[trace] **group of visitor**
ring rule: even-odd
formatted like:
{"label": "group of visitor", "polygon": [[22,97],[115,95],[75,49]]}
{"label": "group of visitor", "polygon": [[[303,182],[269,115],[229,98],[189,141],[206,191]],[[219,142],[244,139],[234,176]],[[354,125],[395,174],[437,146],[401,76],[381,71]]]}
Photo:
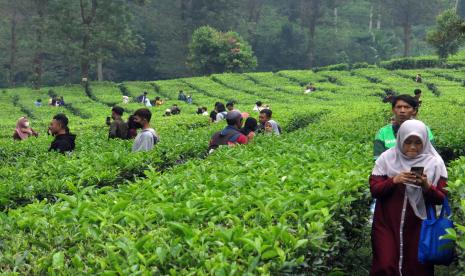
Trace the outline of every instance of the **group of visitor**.
{"label": "group of visitor", "polygon": [[[73,151],[75,147],[75,140],[76,136],[70,133],[68,126],[68,118],[63,114],[56,114],[50,123],[48,130],[48,134],[53,135],[55,138],[51,144],[49,151],[57,151],[62,153],[67,152]],[[32,128],[29,121],[27,117],[21,117],[17,122],[15,130],[13,135],[13,139],[18,141],[25,140],[31,136],[38,137],[39,133]]]}
{"label": "group of visitor", "polygon": [[[210,141],[209,151],[223,145],[246,144],[252,141],[256,133],[260,133],[274,135],[281,135],[281,129],[276,121],[272,120],[272,110],[261,108],[262,104],[258,101],[253,110],[259,110],[259,120],[253,118],[246,112],[242,113],[236,108],[234,102],[230,101],[225,105],[219,102],[216,103],[212,118],[215,118],[214,122],[219,122],[226,119],[227,126],[224,130],[215,134]],[[106,117],[106,123],[109,127],[108,139],[135,139],[132,149],[133,152],[146,151],[150,151],[160,139],[159,135],[156,132],[150,125],[152,114],[149,109],[145,108],[140,109],[130,116],[127,121],[123,120],[124,109],[120,106],[116,106],[111,109],[111,117]],[[49,151],[55,150],[61,153],[70,152],[75,149],[75,145],[76,135],[70,133],[68,126],[68,118],[63,114],[59,114],[54,117],[49,126],[47,133],[56,137],[50,146]],[[18,120],[13,137],[16,140],[24,140],[32,136],[36,137],[40,134],[31,128],[29,121],[26,117],[22,117]],[[164,116],[170,116],[180,114],[181,110],[175,103],[171,108],[166,111]],[[205,116],[209,115],[205,106],[198,109],[197,114]]]}
{"label": "group of visitor", "polygon": [[205,116],[209,116],[209,115],[207,107],[198,107],[196,114],[199,115]]}
{"label": "group of visitor", "polygon": [[[418,259],[418,247],[422,222],[427,216],[427,207],[442,204],[447,194],[447,170],[443,160],[434,147],[434,136],[429,127],[417,119],[420,105],[421,90],[417,89],[414,97],[409,95],[392,96],[390,100],[393,116],[392,121],[377,132],[374,143],[374,154],[375,164],[369,179],[371,195],[376,201],[372,226],[372,249],[373,257],[370,275],[434,275],[434,265],[426,263],[420,263]],[[236,109],[234,100],[224,104],[218,101],[209,115],[211,123],[218,123],[225,120],[228,126],[212,135],[208,149],[210,153],[222,146],[244,145],[252,142],[256,134],[281,135],[281,129],[277,122],[272,119],[273,113],[270,108],[265,108],[261,102],[257,102],[252,110],[259,113],[258,120]],[[160,137],[150,123],[152,114],[148,108],[139,109],[125,122],[122,118],[124,111],[122,107],[114,106],[110,117],[106,118],[109,129],[109,139],[134,139],[132,152],[149,151],[160,141]],[[68,126],[68,118],[63,114],[55,115],[49,125],[49,133],[55,137],[48,151],[69,152],[74,150],[76,135],[70,133]],[[30,137],[40,135],[31,127],[27,117],[21,117],[17,123],[13,138],[17,140],[24,140]],[[181,113],[177,105],[173,105],[167,116]],[[207,116],[208,112],[205,107],[200,107],[197,114]],[[147,96],[145,92],[141,99],[142,103]]]}
{"label": "group of visitor", "polygon": [[[160,138],[154,129],[150,125],[152,114],[150,110],[146,108],[142,108],[135,111],[133,115],[129,116],[127,123],[122,118],[125,109],[118,106],[112,107],[112,113],[111,118],[107,116],[107,124],[109,127],[109,132],[108,139],[135,139],[132,149],[133,152],[146,151],[151,151],[155,144],[159,142]],[[142,130],[138,133],[138,129]]]}
{"label": "group of visitor", "polygon": [[[122,118],[125,109],[118,106],[112,108],[111,117],[107,117],[106,123],[109,127],[108,139],[135,139],[132,150],[133,152],[146,151],[151,150],[156,143],[160,140],[158,135],[154,129],[150,127],[151,114],[150,110],[144,108],[137,110],[134,114],[129,117],[126,123]],[[56,114],[50,123],[48,129],[48,134],[55,136],[48,151],[56,151],[62,153],[72,152],[75,148],[76,135],[70,133],[68,126],[69,121],[66,115],[62,114]],[[18,121],[13,136],[13,140],[25,140],[32,136],[38,137],[39,133],[30,126],[29,120],[25,117],[21,117]],[[141,129],[139,133],[136,130]]]}
{"label": "group of visitor", "polygon": [[[164,104],[164,101],[160,98],[162,97],[157,96],[154,100],[150,100],[148,96],[148,92],[144,90],[143,94],[142,94],[136,98],[136,100],[138,103],[142,103],[144,106],[149,108],[150,107],[154,106],[158,107]],[[123,104],[125,104],[129,103],[129,97],[127,96],[123,96]]]}
{"label": "group of visitor", "polygon": [[[64,97],[62,96],[58,97],[54,96],[50,98],[48,102],[49,106],[65,106],[65,104]],[[36,102],[36,106],[39,106],[42,104],[38,105],[37,104],[38,101],[39,103],[39,98]],[[41,101],[40,102],[41,104]]]}
{"label": "group of visitor", "polygon": [[434,137],[428,126],[416,119],[419,109],[421,92],[415,91],[416,98],[409,95],[402,95],[394,97],[391,102],[394,118],[392,123],[380,129],[375,137],[374,150],[375,165],[369,180],[370,188],[372,196],[376,201],[372,226],[372,249],[373,257],[370,275],[434,275],[434,264],[419,262],[419,242],[422,223],[427,217],[427,209],[443,203],[447,193],[447,171],[443,160],[434,147]]}
{"label": "group of visitor", "polygon": [[186,102],[188,104],[192,104],[193,102],[193,100],[191,96],[189,95],[185,95],[183,91],[181,90],[178,95],[178,100],[181,101]]}
{"label": "group of visitor", "polygon": [[177,104],[173,104],[171,107],[165,110],[165,114],[163,115],[164,117],[168,116],[179,115],[181,113],[181,109],[180,108]]}
{"label": "group of visitor", "polygon": [[[49,106],[54,107],[65,106],[64,96],[63,98],[63,96],[57,97],[58,96],[54,96],[50,98],[49,97],[48,104]],[[41,100],[40,98],[33,102],[36,107],[42,107],[42,98]]]}
{"label": "group of visitor", "polygon": [[[272,111],[269,109],[262,109],[259,113],[259,119],[258,121],[245,112],[241,113],[238,109],[235,108],[233,102],[227,102],[227,111],[223,111],[222,113],[218,113],[216,117],[218,123],[218,115],[224,113],[224,119],[219,120],[226,120],[227,124],[226,128],[214,134],[211,139],[209,145],[209,154],[221,146],[234,146],[240,144],[247,144],[254,140],[255,134],[280,135],[281,133],[281,129],[277,122],[272,119]],[[225,106],[221,103],[216,103],[214,112],[220,110]]]}

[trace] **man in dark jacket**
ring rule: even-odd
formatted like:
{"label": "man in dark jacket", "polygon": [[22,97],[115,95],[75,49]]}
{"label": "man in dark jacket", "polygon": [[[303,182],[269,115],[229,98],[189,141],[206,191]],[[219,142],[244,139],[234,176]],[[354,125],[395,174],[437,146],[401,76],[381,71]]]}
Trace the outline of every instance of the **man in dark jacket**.
{"label": "man in dark jacket", "polygon": [[187,101],[187,97],[182,90],[180,92],[179,90],[178,99],[180,101]]}
{"label": "man in dark jacket", "polygon": [[136,99],[137,102],[145,104],[147,98],[148,92],[146,91],[144,91],[142,95],[138,96]]}
{"label": "man in dark jacket", "polygon": [[70,133],[68,126],[68,118],[63,114],[57,114],[53,119],[50,124],[49,129],[49,133],[56,137],[51,144],[49,151],[57,151],[61,153],[70,152],[75,149],[75,143],[76,135]]}
{"label": "man in dark jacket", "polygon": [[214,150],[221,146],[225,145],[232,146],[239,144],[247,144],[249,139],[239,131],[242,126],[243,121],[240,113],[236,111],[232,111],[226,114],[226,119],[228,126],[223,130],[218,132],[213,135],[209,145],[209,151],[210,153]]}

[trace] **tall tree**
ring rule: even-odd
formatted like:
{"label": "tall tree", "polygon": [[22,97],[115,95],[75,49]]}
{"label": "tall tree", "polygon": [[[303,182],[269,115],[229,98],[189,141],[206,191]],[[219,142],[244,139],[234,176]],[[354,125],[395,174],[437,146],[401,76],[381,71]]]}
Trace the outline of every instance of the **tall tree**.
{"label": "tall tree", "polygon": [[[369,20],[369,32],[372,32],[375,26],[377,30],[381,30],[381,26],[382,12],[381,0],[370,0],[369,3],[370,3]],[[375,19],[376,21],[376,27],[375,24]]]}
{"label": "tall tree", "polygon": [[62,82],[69,83],[77,82],[81,78],[77,76],[81,68],[80,62],[81,58],[80,54],[81,50],[82,40],[81,36],[82,32],[80,26],[82,18],[79,11],[80,7],[78,2],[76,1],[69,2],[61,0],[49,0],[49,13],[54,15],[49,22],[48,20],[48,28],[53,31],[47,33],[48,47],[48,54],[56,74],[57,74],[57,78],[61,78]]}
{"label": "tall tree", "polygon": [[90,4],[85,0],[79,0],[80,8],[80,14],[82,21],[83,28],[81,52],[81,77],[87,79],[89,78],[90,60],[90,46],[92,35],[92,23],[93,23],[97,13],[98,0],[91,0]]}
{"label": "tall tree", "polygon": [[317,25],[319,22],[320,18],[324,15],[323,10],[323,0],[302,0],[301,5],[301,19],[303,23],[306,27],[308,31],[307,56],[308,60],[307,66],[312,67],[315,63],[315,37]]}
{"label": "tall tree", "polygon": [[429,31],[427,37],[427,41],[435,48],[439,58],[445,60],[449,55],[457,53],[460,47],[465,40],[464,32],[465,28],[465,21],[457,14],[455,9],[450,9],[443,13],[437,17],[437,25],[434,30]]}
{"label": "tall tree", "polygon": [[[182,40],[184,45],[189,45],[190,35],[192,31],[191,27],[192,25],[192,0],[180,0],[180,17],[182,24]],[[186,49],[187,51],[187,46]]]}
{"label": "tall tree", "polygon": [[18,15],[17,6],[14,4],[12,4],[11,21],[10,20],[11,32],[10,54],[9,71],[9,84],[11,87],[15,87],[15,80],[17,60],[16,56],[17,54],[17,25]]}
{"label": "tall tree", "polygon": [[7,21],[5,22],[8,27],[4,29],[7,33],[7,43],[6,52],[9,56],[5,58],[9,61],[4,63],[8,71],[8,85],[13,88],[16,84],[16,78],[18,63],[18,48],[19,24],[21,19],[23,18],[22,13],[23,9],[21,9],[24,4],[22,0],[4,0],[0,2],[2,8],[0,13]]}
{"label": "tall tree", "polygon": [[[92,53],[91,57],[96,60],[97,66],[97,79],[102,82],[103,78],[103,62],[114,57],[117,54],[127,54],[136,51],[142,51],[144,47],[144,43],[142,42],[142,38],[134,34],[129,24],[132,19],[132,15],[128,5],[129,2],[124,0],[99,0],[99,4],[103,8],[97,8],[97,11],[93,28],[93,36],[91,42]],[[144,4],[141,0],[140,3]]]}
{"label": "tall tree", "polygon": [[44,38],[46,26],[46,10],[48,6],[48,0],[34,0],[33,3],[35,14],[32,18],[33,18],[33,27],[35,34],[34,52],[33,61],[33,72],[32,83],[33,89],[39,89],[41,85],[42,81],[43,68],[44,46]]}
{"label": "tall tree", "polygon": [[251,37],[255,36],[257,29],[257,25],[259,21],[262,12],[263,6],[263,0],[247,0],[246,3],[246,9],[248,12],[246,19],[247,17],[248,27],[249,25],[248,32],[250,37]]}
{"label": "tall tree", "polygon": [[413,25],[430,23],[437,13],[441,0],[435,0],[426,1],[422,0],[384,0],[382,3],[389,12],[393,21],[402,28],[402,39],[404,47],[403,50],[403,56],[407,56],[410,55],[412,34],[412,29]]}
{"label": "tall tree", "polygon": [[[103,60],[111,56],[112,52],[126,52],[143,45],[139,39],[134,35],[129,27],[129,22],[131,18],[131,13],[128,6],[130,1],[124,0],[80,0],[80,9],[82,37],[81,52],[81,78],[89,78],[90,65],[92,60],[96,60],[97,66],[97,76],[98,80],[103,80]],[[142,5],[146,1],[137,1]]]}
{"label": "tall tree", "polygon": [[457,9],[457,13],[463,18],[465,18],[465,0],[457,0],[457,4],[456,5]]}

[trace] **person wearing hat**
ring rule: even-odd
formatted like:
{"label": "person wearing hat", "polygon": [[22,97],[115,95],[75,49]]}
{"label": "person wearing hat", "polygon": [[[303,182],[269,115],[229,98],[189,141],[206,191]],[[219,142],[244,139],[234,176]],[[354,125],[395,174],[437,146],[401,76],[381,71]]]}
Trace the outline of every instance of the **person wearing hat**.
{"label": "person wearing hat", "polygon": [[236,111],[232,111],[227,113],[226,118],[227,124],[228,124],[226,128],[214,134],[211,139],[209,145],[209,151],[210,153],[216,149],[221,146],[234,146],[238,144],[247,144],[248,140],[246,136],[240,132],[240,128],[242,127],[243,121],[242,117],[240,113]]}
{"label": "person wearing hat", "polygon": [[169,108],[165,110],[165,114],[163,116],[165,117],[173,115],[172,114],[171,109]]}

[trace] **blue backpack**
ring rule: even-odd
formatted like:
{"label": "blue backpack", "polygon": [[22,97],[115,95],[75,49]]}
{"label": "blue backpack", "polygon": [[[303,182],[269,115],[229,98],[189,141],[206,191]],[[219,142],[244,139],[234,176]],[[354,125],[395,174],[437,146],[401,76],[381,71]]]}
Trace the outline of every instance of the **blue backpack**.
{"label": "blue backpack", "polygon": [[[450,216],[451,212],[447,197],[445,197],[440,214],[438,218],[436,218],[435,209],[430,205],[427,206],[427,219],[423,220],[420,236],[418,251],[419,262],[423,264],[426,263],[437,265],[450,265],[454,259],[455,255],[455,244],[453,240],[449,239],[440,239],[440,237],[446,234],[446,229],[454,227],[453,222],[448,217]],[[444,215],[445,212],[446,218]]]}

